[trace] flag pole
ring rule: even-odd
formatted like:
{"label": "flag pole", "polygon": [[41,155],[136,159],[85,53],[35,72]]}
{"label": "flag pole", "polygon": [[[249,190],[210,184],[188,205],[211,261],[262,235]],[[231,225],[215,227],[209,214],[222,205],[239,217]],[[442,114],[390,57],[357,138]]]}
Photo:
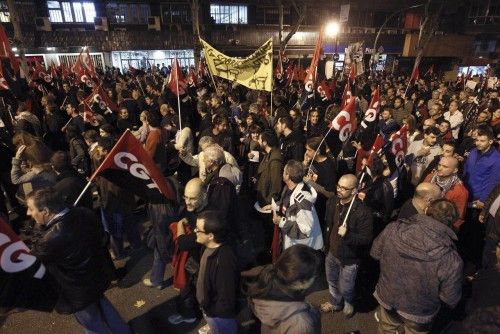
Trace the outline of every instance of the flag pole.
{"label": "flag pole", "polygon": [[130,129],[126,129],[122,135],[118,140],[102,162],[96,169],[90,178],[80,194],[72,206],[76,206],[79,202],[83,196],[84,194],[90,186],[90,185],[94,180],[97,176],[100,171],[101,166],[105,164],[110,158],[114,156],[114,151],[118,145],[122,141],[124,137],[127,132],[130,132]]}
{"label": "flag pole", "polygon": [[309,167],[308,168],[308,172],[309,174],[312,168],[312,165],[318,152],[319,152],[321,146],[331,131],[333,127],[334,126],[331,126],[323,137],[318,147],[315,151],[310,163]]}
{"label": "flag pole", "polygon": [[[348,210],[344,219],[341,226],[342,226],[345,228],[347,224],[347,220],[352,208],[354,201],[357,196],[357,191],[353,196],[350,202],[350,204]],[[364,170],[358,183],[359,186],[361,184],[366,174],[366,173]]]}
{"label": "flag pole", "polygon": [[181,110],[180,101],[179,82],[179,73],[180,67],[178,63],[177,59],[175,59],[175,63],[176,69],[175,67],[176,76],[176,80],[177,98],[178,106],[179,124],[179,130],[182,130]]}
{"label": "flag pole", "polygon": [[145,95],[145,93],[140,82],[136,76],[136,80],[139,85],[140,88],[143,95]]}

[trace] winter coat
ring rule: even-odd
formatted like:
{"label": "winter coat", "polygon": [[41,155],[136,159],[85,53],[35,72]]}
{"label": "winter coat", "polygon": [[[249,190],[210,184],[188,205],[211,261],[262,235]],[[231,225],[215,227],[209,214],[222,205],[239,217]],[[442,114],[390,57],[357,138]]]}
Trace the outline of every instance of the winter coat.
{"label": "winter coat", "polygon": [[[366,251],[366,246],[369,245],[372,239],[372,217],[371,210],[358,199],[355,199],[351,211],[347,220],[347,234],[343,237],[338,236],[338,229],[344,219],[349,203],[346,204],[345,212],[336,221],[335,212],[339,200],[336,196],[331,198],[327,202],[327,208],[325,216],[325,222],[328,227],[328,237],[325,244],[325,252],[330,251],[331,254],[340,260],[343,265],[358,264]],[[332,237],[334,240],[334,244],[331,244]]]}
{"label": "winter coat", "polygon": [[256,299],[251,299],[250,306],[254,314],[258,317],[261,322],[261,334],[319,334],[321,330],[320,322],[321,318],[318,310],[310,304],[302,301],[285,301]]}
{"label": "winter coat", "polygon": [[[301,181],[294,189],[290,197],[290,201],[289,205],[285,210],[285,214],[279,223],[283,236],[283,250],[296,244],[303,244],[311,247],[317,250],[323,248],[323,239],[320,225],[314,204],[317,198],[317,193],[315,189]],[[282,193],[284,194],[286,190],[286,185]]]}
{"label": "winter coat", "polygon": [[380,261],[380,274],[374,296],[383,307],[389,310],[395,309],[403,318],[419,323],[429,323],[438,312],[442,301],[453,308],[461,298],[463,269],[463,263],[456,250],[454,242],[457,238],[451,228],[425,215],[415,215],[408,219],[401,219],[388,225],[375,240],[370,253],[372,257]]}
{"label": "winter coat", "polygon": [[105,244],[104,232],[97,218],[89,209],[78,207],[70,210],[64,215],[56,218],[48,224],[48,230],[42,239],[35,243],[32,252],[45,266],[57,283],[59,295],[58,301],[55,308],[59,313],[72,314],[83,309],[89,305],[98,301],[103,295],[110,283],[114,269]]}
{"label": "winter coat", "polygon": [[305,139],[302,134],[298,131],[293,131],[286,137],[281,138],[280,143],[280,147],[283,159],[285,163],[292,159],[294,160],[301,161],[304,159],[305,147]]}
{"label": "winter coat", "polygon": [[272,198],[278,198],[282,187],[282,159],[280,151],[278,148],[272,148],[270,152],[264,156],[259,165],[256,176],[257,180],[256,186],[257,196],[257,200],[262,207],[271,203]]}

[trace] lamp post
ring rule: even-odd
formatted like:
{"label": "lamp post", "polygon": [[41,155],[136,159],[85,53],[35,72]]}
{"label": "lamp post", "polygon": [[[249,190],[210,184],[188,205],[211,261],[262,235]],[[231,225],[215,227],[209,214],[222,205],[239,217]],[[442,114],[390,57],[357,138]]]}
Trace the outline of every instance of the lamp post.
{"label": "lamp post", "polygon": [[370,60],[370,69],[373,70],[373,67],[375,63],[375,57],[377,45],[380,34],[382,30],[390,20],[400,13],[410,9],[413,9],[425,6],[425,4],[417,4],[419,5],[415,5],[401,9],[392,13],[389,17],[387,17],[383,24],[380,27],[378,31],[374,42],[372,54]]}

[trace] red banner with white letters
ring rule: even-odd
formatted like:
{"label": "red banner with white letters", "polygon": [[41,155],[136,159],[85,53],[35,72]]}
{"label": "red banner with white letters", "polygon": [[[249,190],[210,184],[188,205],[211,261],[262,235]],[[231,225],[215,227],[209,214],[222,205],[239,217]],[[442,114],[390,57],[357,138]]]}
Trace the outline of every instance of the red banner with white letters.
{"label": "red banner with white letters", "polygon": [[165,198],[172,200],[176,198],[175,193],[149,154],[145,150],[137,139],[127,130],[121,137],[91,177],[91,181],[97,176],[101,176],[122,188],[130,191],[136,195],[152,202],[160,202]]}
{"label": "red banner with white letters", "polygon": [[11,308],[20,308],[50,312],[53,310],[57,299],[57,294],[50,282],[46,268],[35,256],[31,254],[30,250],[27,246],[4,220],[0,217],[0,307]]}

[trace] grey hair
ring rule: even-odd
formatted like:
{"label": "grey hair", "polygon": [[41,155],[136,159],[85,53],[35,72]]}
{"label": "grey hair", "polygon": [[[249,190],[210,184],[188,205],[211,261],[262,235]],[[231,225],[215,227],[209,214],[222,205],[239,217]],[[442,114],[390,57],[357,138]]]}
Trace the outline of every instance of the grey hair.
{"label": "grey hair", "polygon": [[210,136],[204,136],[200,138],[199,143],[199,147],[201,151],[203,151],[209,146],[215,144],[215,140]]}
{"label": "grey hair", "polygon": [[219,166],[221,166],[225,164],[226,163],[224,151],[222,147],[217,144],[212,144],[207,147],[203,150],[205,158]]}
{"label": "grey hair", "polygon": [[305,173],[305,169],[302,163],[298,161],[294,160],[289,160],[285,166],[286,173],[287,173],[289,177],[292,182],[297,183],[301,182]]}

